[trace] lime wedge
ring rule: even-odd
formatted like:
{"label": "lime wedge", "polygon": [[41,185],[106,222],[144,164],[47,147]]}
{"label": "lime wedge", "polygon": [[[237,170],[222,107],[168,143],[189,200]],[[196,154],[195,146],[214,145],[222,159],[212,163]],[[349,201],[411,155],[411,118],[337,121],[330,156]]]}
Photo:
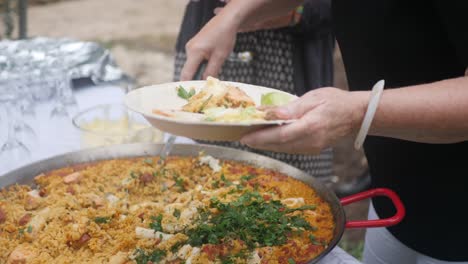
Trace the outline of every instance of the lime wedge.
{"label": "lime wedge", "polygon": [[261,105],[264,106],[279,106],[284,105],[286,104],[292,100],[292,96],[288,95],[288,94],[277,92],[271,92],[269,93],[263,94],[261,97]]}

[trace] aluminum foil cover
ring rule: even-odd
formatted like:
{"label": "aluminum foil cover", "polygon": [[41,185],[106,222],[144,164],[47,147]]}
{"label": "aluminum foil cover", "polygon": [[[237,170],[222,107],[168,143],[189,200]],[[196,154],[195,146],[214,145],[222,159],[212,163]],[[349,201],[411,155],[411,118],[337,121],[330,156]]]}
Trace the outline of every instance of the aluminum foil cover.
{"label": "aluminum foil cover", "polygon": [[120,82],[131,83],[132,81],[117,65],[109,51],[97,43],[78,41],[70,39],[59,39],[40,37],[23,40],[8,40],[0,41],[0,80],[20,78],[26,74],[35,74],[39,75],[55,73],[58,74],[66,74],[70,79],[89,78],[96,84],[103,82]]}

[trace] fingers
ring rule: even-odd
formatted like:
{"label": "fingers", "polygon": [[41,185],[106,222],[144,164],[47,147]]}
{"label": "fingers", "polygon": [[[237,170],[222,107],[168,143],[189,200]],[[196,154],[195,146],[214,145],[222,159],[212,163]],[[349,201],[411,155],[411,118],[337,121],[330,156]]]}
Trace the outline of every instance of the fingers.
{"label": "fingers", "polygon": [[227,55],[215,54],[213,54],[210,58],[207,65],[205,70],[203,74],[203,79],[206,79],[208,76],[217,77],[220,71],[223,64],[227,57]]}
{"label": "fingers", "polygon": [[[310,136],[303,132],[304,128],[300,125],[295,127],[292,124],[287,126],[267,129],[250,134],[241,139],[241,143],[245,144],[252,148],[278,152],[300,154],[318,154],[322,149],[313,143],[317,140],[313,135]],[[288,135],[290,129],[293,130],[289,136]],[[300,136],[293,138],[295,134]]]}
{"label": "fingers", "polygon": [[307,133],[307,122],[304,120],[299,120],[287,125],[279,126],[263,129],[259,131],[249,134],[245,136],[241,139],[241,143],[245,144],[254,148],[258,148],[263,149],[268,146],[275,145],[287,144],[297,139],[304,137]]}
{"label": "fingers", "polygon": [[[198,69],[205,58],[200,52],[192,51],[187,50],[187,60],[182,69],[181,74],[181,81],[193,80],[194,76]],[[202,74],[204,80],[209,76],[216,77],[219,73],[224,62],[227,57],[228,56],[213,54],[208,60],[207,66]]]}
{"label": "fingers", "polygon": [[265,111],[265,120],[286,120],[280,116],[278,116],[275,110],[275,108],[269,108],[261,110],[261,111]]}
{"label": "fingers", "polygon": [[225,60],[233,49],[235,44],[237,29],[237,25],[229,20],[226,20],[218,16],[214,16],[186,45],[187,60],[181,72],[181,80],[188,80],[193,79],[194,75],[197,71],[200,64],[204,60],[208,61],[207,65],[202,77],[204,79],[211,75],[212,76],[217,76]]}
{"label": "fingers", "polygon": [[189,51],[189,49],[187,49],[187,59],[185,63],[181,72],[181,78],[180,76],[181,81],[185,81],[192,80],[199,66],[204,59],[204,57],[201,53],[197,52]]}
{"label": "fingers", "polygon": [[353,132],[353,126],[354,112],[360,105],[359,101],[356,103],[351,100],[352,95],[348,92],[342,91],[335,88],[323,88],[308,93],[296,100],[284,106],[274,109],[275,113],[281,117],[289,119],[299,119],[288,125],[271,127],[248,134],[241,139],[241,143],[245,144],[253,148],[262,149],[280,152],[297,153],[316,153],[322,149],[333,144],[342,138]]}

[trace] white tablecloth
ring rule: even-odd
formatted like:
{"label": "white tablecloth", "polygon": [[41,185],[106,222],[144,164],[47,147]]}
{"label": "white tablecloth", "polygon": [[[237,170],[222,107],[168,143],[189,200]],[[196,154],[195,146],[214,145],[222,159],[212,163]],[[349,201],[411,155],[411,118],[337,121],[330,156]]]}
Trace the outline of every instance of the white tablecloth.
{"label": "white tablecloth", "polygon": [[[52,119],[50,115],[53,106],[53,102],[47,102],[36,105],[36,118],[32,121],[27,122],[34,130],[37,136],[37,140],[31,144],[31,140],[26,142],[27,147],[31,150],[31,157],[19,160],[13,164],[6,164],[0,160],[0,175],[29,163],[51,157],[56,155],[78,150],[81,148],[80,132],[72,124],[70,119],[62,118],[58,118]],[[114,86],[105,85],[101,86],[85,87],[74,90],[74,93],[78,107],[77,112],[97,105],[104,104],[123,103],[124,92],[121,88]],[[0,122],[0,146],[6,140],[7,122]],[[185,138],[178,138],[175,142],[182,143],[192,143],[192,140]]]}
{"label": "white tablecloth", "polygon": [[[77,150],[81,148],[79,131],[73,127],[70,121],[60,120],[52,120],[50,117],[50,112],[53,106],[49,103],[45,103],[37,106],[36,116],[36,120],[32,123],[38,137],[38,142],[32,150],[32,158],[28,161],[19,162],[7,166],[0,161],[0,176],[11,170],[32,162],[40,160],[60,154]],[[113,86],[107,86],[102,86],[86,87],[75,90],[75,95],[77,102],[79,111],[101,104],[116,103],[123,103],[124,92],[121,88]],[[359,264],[361,263],[337,246],[323,259],[318,263],[323,264]],[[195,143],[192,139],[178,137],[175,143]],[[0,131],[5,132],[7,128],[4,121],[0,125]],[[0,141],[2,144],[6,137],[6,133],[0,133]]]}

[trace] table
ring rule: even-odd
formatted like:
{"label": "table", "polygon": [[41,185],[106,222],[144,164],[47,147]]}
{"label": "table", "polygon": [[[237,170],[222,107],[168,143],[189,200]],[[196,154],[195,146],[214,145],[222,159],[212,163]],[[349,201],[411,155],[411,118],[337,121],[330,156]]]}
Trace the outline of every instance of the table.
{"label": "table", "polygon": [[[39,141],[38,146],[32,154],[32,162],[44,159],[67,152],[75,151],[81,148],[79,131],[70,124],[66,132],[57,129],[58,125],[53,123],[49,117],[50,110],[52,106],[49,104],[38,105],[36,116],[37,114],[36,127]],[[73,91],[80,111],[100,104],[123,103],[124,92],[121,88],[111,85],[102,85],[100,86],[84,87]],[[360,264],[360,262],[340,248],[336,247],[323,259],[318,263],[323,264]],[[0,166],[0,176],[12,169],[25,165],[25,164],[18,163],[11,166],[8,170]],[[193,140],[186,138],[178,137],[175,143],[181,143],[196,144]],[[4,130],[4,124],[0,124],[0,131]],[[0,142],[3,142],[2,136],[0,134]],[[166,134],[166,141],[168,136]]]}

